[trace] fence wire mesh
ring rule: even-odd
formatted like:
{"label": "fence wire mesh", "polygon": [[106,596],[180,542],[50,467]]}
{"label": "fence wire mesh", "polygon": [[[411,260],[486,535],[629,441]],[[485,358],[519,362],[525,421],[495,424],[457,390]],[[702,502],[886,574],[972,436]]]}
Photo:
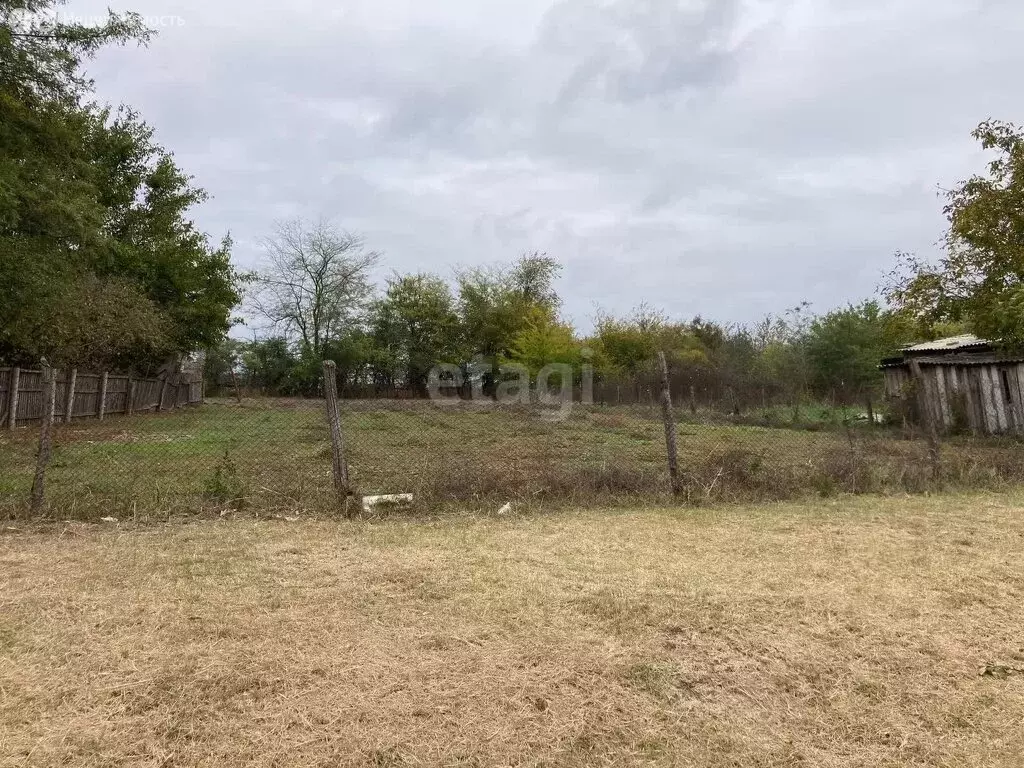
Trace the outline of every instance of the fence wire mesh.
{"label": "fence wire mesh", "polygon": [[[903,420],[883,422],[886,409],[876,406],[870,417],[863,407],[804,402],[739,408],[728,400],[717,404],[691,400],[685,386],[673,394],[680,483],[674,495],[668,469],[661,393],[639,385],[640,402],[576,401],[555,407],[447,397],[440,401],[402,397],[342,399],[339,406],[352,494],[413,494],[415,508],[497,509],[508,502],[586,504],[752,501],[866,492],[917,492],[942,486],[995,487],[1024,478],[1024,447],[1013,437],[943,436],[937,463],[923,431]],[[333,514],[342,508],[332,480],[332,447],[324,399],[235,396],[230,394],[187,405],[176,401],[160,412],[110,413],[102,421],[89,414],[53,424],[53,458],[46,470],[45,514],[58,518],[147,518],[185,514]],[[7,518],[26,515],[39,446],[39,424],[29,423],[4,430],[0,440],[0,498]]]}

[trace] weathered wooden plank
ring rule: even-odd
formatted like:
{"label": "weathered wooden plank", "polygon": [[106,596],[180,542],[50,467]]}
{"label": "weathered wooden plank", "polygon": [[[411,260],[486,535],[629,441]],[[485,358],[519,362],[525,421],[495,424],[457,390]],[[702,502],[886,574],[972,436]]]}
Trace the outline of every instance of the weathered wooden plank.
{"label": "weathered wooden plank", "polygon": [[979,379],[975,368],[965,366],[964,373],[968,405],[967,414],[969,428],[973,434],[984,434],[984,416]]}
{"label": "weathered wooden plank", "polygon": [[977,366],[982,391],[983,401],[983,405],[985,416],[986,434],[997,434],[999,431],[999,422],[995,404],[995,394],[993,391],[993,380],[990,374],[989,366]]}
{"label": "weathered wooden plank", "polygon": [[160,394],[160,382],[153,379],[143,379],[136,382],[137,388],[137,394],[134,406],[134,410],[144,410],[148,411],[157,409],[158,402],[158,398]]}
{"label": "weathered wooden plank", "polygon": [[998,432],[1001,434],[1007,432],[1009,428],[1009,422],[1006,411],[1006,398],[1000,370],[994,366],[986,366],[989,371],[989,375],[992,382],[993,402],[997,418]]}
{"label": "weathered wooden plank", "polygon": [[988,419],[988,410],[986,406],[988,390],[985,383],[986,381],[981,367],[975,366],[971,369],[977,387],[978,397],[979,421],[979,434],[989,434],[991,430]]}
{"label": "weathered wooden plank", "polygon": [[946,405],[947,422],[951,427],[955,418],[954,412],[957,389],[957,374],[955,366],[943,366],[944,389],[944,393]]}
{"label": "weathered wooden plank", "polygon": [[9,382],[12,370],[4,368],[0,368],[0,424],[7,425],[9,417],[9,407],[10,393]]}
{"label": "weathered wooden plank", "polygon": [[105,414],[124,413],[126,409],[126,401],[128,376],[110,374],[108,377],[107,392],[107,397],[105,410]]}
{"label": "weathered wooden plank", "polygon": [[63,422],[67,424],[72,422],[74,407],[74,399],[77,380],[77,368],[71,367],[67,374],[67,381],[64,396],[64,405]]}
{"label": "weathered wooden plank", "polygon": [[166,405],[166,401],[169,382],[167,376],[161,380],[158,391],[155,410],[159,412],[165,409]]}
{"label": "weathered wooden plank", "polygon": [[971,390],[973,397],[973,422],[972,431],[978,434],[987,434],[987,428],[984,403],[984,394],[979,367],[971,367],[967,369],[970,376]]}
{"label": "weathered wooden plank", "polygon": [[910,358],[909,363],[911,376],[917,390],[916,395],[928,444],[929,461],[931,465],[933,477],[938,478],[940,471],[940,449],[936,423],[934,419],[934,413],[930,407],[928,393],[929,388],[928,383],[930,377],[924,374],[920,365],[916,359]]}
{"label": "weathered wooden plank", "polygon": [[1019,396],[1019,384],[1017,370],[1017,366],[1008,366],[1003,369],[1006,373],[1009,390],[1009,398],[1006,403],[1006,409],[1008,420],[1008,431],[1014,434],[1020,434],[1022,426],[1019,408],[1020,403]]}
{"label": "weathered wooden plank", "polygon": [[933,373],[935,392],[935,396],[934,400],[936,415],[936,423],[940,431],[947,431],[952,423],[949,400],[947,390],[948,382],[945,374],[947,366],[939,365],[931,366]]}
{"label": "weathered wooden plank", "polygon": [[13,367],[8,374],[8,388],[7,399],[8,407],[7,418],[8,428],[12,430],[16,428],[20,394],[19,390],[21,379],[19,367]]}
{"label": "weathered wooden plank", "polygon": [[1014,374],[1014,379],[1016,386],[1012,393],[1014,404],[1014,412],[1017,425],[1018,434],[1024,434],[1024,364],[1018,364],[1013,366]]}
{"label": "weathered wooden plank", "polygon": [[43,392],[42,371],[22,370],[20,375],[21,381],[19,388],[19,400],[16,418],[20,422],[30,422],[41,418],[43,411]]}
{"label": "weathered wooden plank", "polygon": [[962,429],[967,426],[964,422],[969,420],[967,413],[967,385],[964,368],[960,366],[949,366],[947,370],[947,379],[950,383],[949,390],[949,397],[951,417],[950,424],[951,428]]}
{"label": "weathered wooden plank", "polygon": [[884,374],[885,390],[886,397],[899,399],[907,396],[906,390],[910,380],[909,374],[904,369],[886,369]]}
{"label": "weathered wooden plank", "polygon": [[995,390],[999,386],[997,380],[992,376],[992,372],[989,366],[979,366],[980,372],[984,386],[986,402],[986,412],[989,423],[988,425],[990,434],[997,434],[1001,431],[998,412],[999,393]]}
{"label": "weathered wooden plank", "polygon": [[925,396],[924,405],[927,410],[928,423],[931,429],[938,430],[942,428],[942,416],[939,393],[939,383],[937,378],[938,366],[929,366],[921,369],[921,379]]}
{"label": "weathered wooden plank", "polygon": [[1017,416],[1017,394],[1018,386],[1017,381],[1016,366],[1012,367],[1004,367],[1002,370],[1006,377],[1007,390],[1004,394],[1005,411],[1007,418],[1008,425],[1007,432],[1015,434],[1019,431],[1019,420]]}
{"label": "weathered wooden plank", "polygon": [[991,401],[991,386],[984,366],[975,366],[974,371],[978,384],[980,396],[980,402],[982,434],[991,434],[994,432],[995,418],[992,408]]}
{"label": "weathered wooden plank", "polygon": [[100,386],[96,408],[97,412],[97,417],[100,421],[104,420],[106,411],[109,382],[109,376],[108,372],[104,371],[101,378]]}
{"label": "weathered wooden plank", "polygon": [[79,373],[77,377],[72,412],[73,417],[77,418],[94,417],[98,416],[97,399],[100,388],[100,376],[95,374],[85,374]]}

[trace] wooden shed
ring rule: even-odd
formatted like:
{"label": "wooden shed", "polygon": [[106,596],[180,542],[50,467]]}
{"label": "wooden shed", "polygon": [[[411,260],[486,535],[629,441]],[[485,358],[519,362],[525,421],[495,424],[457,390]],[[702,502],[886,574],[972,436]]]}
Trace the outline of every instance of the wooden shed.
{"label": "wooden shed", "polygon": [[[902,348],[902,356],[883,360],[880,367],[883,371],[886,398],[892,402],[900,402],[919,418],[927,415],[940,432],[969,432],[977,434],[1024,434],[1024,356],[1009,356],[998,353],[991,342],[970,335],[962,335]],[[920,413],[920,408],[927,408],[927,414]],[[919,389],[923,395],[919,398],[915,396]]]}

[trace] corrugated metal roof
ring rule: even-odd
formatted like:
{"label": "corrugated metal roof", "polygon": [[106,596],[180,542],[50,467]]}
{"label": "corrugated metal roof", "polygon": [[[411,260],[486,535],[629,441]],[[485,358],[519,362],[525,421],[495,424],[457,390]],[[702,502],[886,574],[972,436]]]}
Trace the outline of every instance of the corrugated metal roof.
{"label": "corrugated metal roof", "polygon": [[990,345],[989,341],[980,338],[971,334],[963,334],[901,348],[905,352],[921,352],[952,351]]}

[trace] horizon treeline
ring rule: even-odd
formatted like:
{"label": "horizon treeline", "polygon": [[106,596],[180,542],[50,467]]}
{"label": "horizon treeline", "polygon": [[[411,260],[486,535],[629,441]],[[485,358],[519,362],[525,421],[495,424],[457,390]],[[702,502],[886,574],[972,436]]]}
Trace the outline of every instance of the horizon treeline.
{"label": "horizon treeline", "polygon": [[[600,311],[591,333],[581,334],[560,315],[561,300],[554,287],[561,268],[556,259],[541,253],[526,254],[506,265],[458,270],[452,283],[431,272],[394,274],[378,292],[368,277],[382,256],[366,248],[362,239],[322,221],[311,225],[295,221],[284,224],[265,244],[267,268],[253,275],[247,309],[266,321],[262,337],[248,341],[229,338],[206,355],[206,376],[211,387],[230,387],[232,372],[239,384],[269,395],[314,395],[320,392],[323,359],[337,363],[340,390],[348,396],[426,396],[431,369],[441,364],[459,366],[467,379],[478,378],[487,394],[495,392],[502,366],[518,365],[534,376],[551,363],[570,365],[578,380],[585,364],[592,367],[598,399],[633,402],[649,398],[658,385],[657,352],[665,352],[676,387],[700,400],[738,409],[763,404],[827,399],[837,403],[862,402],[880,389],[879,361],[904,345],[927,335],[904,315],[887,309],[873,298],[816,315],[806,303],[747,325],[702,318],[678,319],[644,302],[622,317]],[[947,325],[938,332],[956,332],[963,329]]]}

